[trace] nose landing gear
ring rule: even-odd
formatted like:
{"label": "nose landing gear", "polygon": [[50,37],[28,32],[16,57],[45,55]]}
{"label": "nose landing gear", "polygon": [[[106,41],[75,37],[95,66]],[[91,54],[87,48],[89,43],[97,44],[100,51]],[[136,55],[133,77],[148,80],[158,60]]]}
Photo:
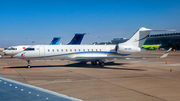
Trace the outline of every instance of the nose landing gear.
{"label": "nose landing gear", "polygon": [[104,62],[99,62],[100,67],[104,67],[105,63],[104,65]]}
{"label": "nose landing gear", "polygon": [[30,61],[31,60],[27,60],[28,64],[28,66],[26,67],[31,68]]}

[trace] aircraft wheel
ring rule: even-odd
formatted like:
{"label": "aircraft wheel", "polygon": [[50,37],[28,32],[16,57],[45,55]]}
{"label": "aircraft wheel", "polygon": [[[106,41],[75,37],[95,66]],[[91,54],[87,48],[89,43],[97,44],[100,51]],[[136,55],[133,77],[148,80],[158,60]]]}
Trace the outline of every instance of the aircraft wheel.
{"label": "aircraft wheel", "polygon": [[0,58],[4,57],[2,56],[4,55],[0,54]]}
{"label": "aircraft wheel", "polygon": [[92,66],[93,65],[97,65],[97,61],[91,61]]}
{"label": "aircraft wheel", "polygon": [[31,68],[31,66],[29,65],[26,67]]}
{"label": "aircraft wheel", "polygon": [[99,62],[99,65],[102,67],[104,67],[105,63],[104,65],[104,62]]}

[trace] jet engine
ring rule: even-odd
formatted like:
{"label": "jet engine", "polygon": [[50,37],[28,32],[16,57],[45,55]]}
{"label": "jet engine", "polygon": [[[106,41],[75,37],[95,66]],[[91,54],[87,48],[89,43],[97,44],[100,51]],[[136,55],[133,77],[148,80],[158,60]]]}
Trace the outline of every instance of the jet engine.
{"label": "jet engine", "polygon": [[140,52],[141,50],[141,48],[129,45],[121,44],[117,44],[115,47],[115,52],[122,54],[130,54],[136,52]]}

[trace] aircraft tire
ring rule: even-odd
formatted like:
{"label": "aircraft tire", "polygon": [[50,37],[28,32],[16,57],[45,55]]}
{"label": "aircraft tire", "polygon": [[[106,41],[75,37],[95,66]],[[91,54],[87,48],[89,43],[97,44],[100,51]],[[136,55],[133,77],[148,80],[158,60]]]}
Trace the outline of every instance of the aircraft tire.
{"label": "aircraft tire", "polygon": [[29,65],[26,67],[31,68],[31,66]]}
{"label": "aircraft tire", "polygon": [[4,55],[0,54],[0,58],[3,58],[3,56]]}
{"label": "aircraft tire", "polygon": [[99,62],[99,65],[102,67],[104,67],[105,63],[104,65],[104,62]]}
{"label": "aircraft tire", "polygon": [[97,61],[91,61],[92,66],[93,65],[97,65]]}

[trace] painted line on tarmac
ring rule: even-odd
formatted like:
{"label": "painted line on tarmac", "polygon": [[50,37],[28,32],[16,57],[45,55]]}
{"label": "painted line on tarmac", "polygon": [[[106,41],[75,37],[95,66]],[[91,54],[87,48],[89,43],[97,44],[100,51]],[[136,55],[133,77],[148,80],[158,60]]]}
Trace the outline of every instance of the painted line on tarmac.
{"label": "painted line on tarmac", "polygon": [[[86,78],[88,77],[80,76],[52,76],[48,75],[50,76],[44,75],[32,75],[24,74],[20,74],[23,76],[29,76],[42,77],[57,77],[68,78],[66,77],[71,78]],[[20,75],[18,74],[7,74],[4,73],[0,74],[1,75]]]}

